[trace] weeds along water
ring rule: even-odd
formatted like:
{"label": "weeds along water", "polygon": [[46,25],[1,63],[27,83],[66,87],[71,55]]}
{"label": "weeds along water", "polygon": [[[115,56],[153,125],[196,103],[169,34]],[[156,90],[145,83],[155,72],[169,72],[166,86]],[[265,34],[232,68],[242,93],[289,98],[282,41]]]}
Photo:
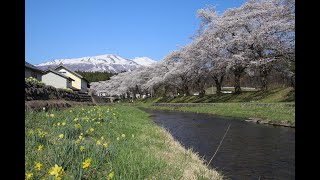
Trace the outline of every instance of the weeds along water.
{"label": "weeds along water", "polygon": [[[27,111],[25,115],[25,165],[26,179],[151,179],[149,178],[179,179],[182,177],[202,177],[206,179],[221,179],[222,177],[216,171],[206,168],[199,159],[192,157],[186,157],[184,150],[180,149],[173,151],[172,146],[169,142],[174,141],[160,128],[150,121],[148,114],[141,111],[134,107],[122,106],[115,106],[111,107],[103,106],[97,106],[93,107],[75,107],[61,111],[37,112]],[[185,168],[190,166],[190,162],[196,169]]]}

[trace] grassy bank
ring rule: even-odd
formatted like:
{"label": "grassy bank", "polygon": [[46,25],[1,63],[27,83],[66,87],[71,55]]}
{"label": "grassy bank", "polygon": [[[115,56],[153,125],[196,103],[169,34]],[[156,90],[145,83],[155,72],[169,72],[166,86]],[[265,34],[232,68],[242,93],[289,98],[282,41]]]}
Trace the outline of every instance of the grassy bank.
{"label": "grassy bank", "polygon": [[135,102],[142,103],[148,103],[146,104],[155,103],[224,103],[247,102],[264,103],[287,102],[295,102],[295,92],[293,88],[289,87],[290,88],[278,88],[267,91],[246,91],[239,94],[226,94],[216,95],[218,94],[210,95],[205,95],[204,97],[196,96],[185,96],[169,97],[165,97],[151,98],[138,100]]}
{"label": "grassy bank", "polygon": [[[145,99],[136,101],[135,105],[146,108],[165,110],[183,111],[192,112],[213,114],[223,116],[235,117],[243,119],[256,118],[264,120],[271,123],[280,124],[285,124],[293,127],[295,123],[295,93],[293,88],[278,88],[263,92],[259,91],[245,92],[238,94],[207,95],[203,97],[195,96],[179,96],[174,98],[172,97],[162,97]],[[189,106],[188,103],[192,103]]]}
{"label": "grassy bank", "polygon": [[155,125],[150,119],[146,113],[134,107],[116,106],[111,107],[75,107],[63,111],[41,112],[26,112],[25,121],[26,134],[25,137],[25,157],[26,161],[25,168],[27,179],[128,179],[222,179],[222,176],[215,171],[206,167],[201,159],[190,150],[186,150],[168,133],[163,129]]}
{"label": "grassy bank", "polygon": [[288,124],[294,126],[295,122],[295,107],[291,106],[287,103],[272,103],[264,104],[244,103],[246,104],[240,103],[217,103],[213,104],[209,104],[200,106],[189,107],[181,106],[182,107],[176,106],[170,106],[170,104],[161,106],[142,106],[145,107],[155,109],[177,111],[193,112],[202,113],[206,113],[218,115],[222,116],[235,117],[240,118],[245,120],[251,118],[256,118],[268,121],[272,123],[281,124]]}

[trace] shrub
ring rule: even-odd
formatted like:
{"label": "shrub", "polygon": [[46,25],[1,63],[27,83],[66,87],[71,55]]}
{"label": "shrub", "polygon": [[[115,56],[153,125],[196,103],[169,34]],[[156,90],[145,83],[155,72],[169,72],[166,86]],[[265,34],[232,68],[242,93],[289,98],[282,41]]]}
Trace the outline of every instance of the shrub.
{"label": "shrub", "polygon": [[67,91],[68,92],[73,92],[73,90],[69,88],[64,88],[63,90]]}
{"label": "shrub", "polygon": [[30,78],[25,78],[25,81],[28,82],[32,83],[33,84],[40,85],[44,86],[46,84],[44,82],[40,81],[33,77],[28,77]]}

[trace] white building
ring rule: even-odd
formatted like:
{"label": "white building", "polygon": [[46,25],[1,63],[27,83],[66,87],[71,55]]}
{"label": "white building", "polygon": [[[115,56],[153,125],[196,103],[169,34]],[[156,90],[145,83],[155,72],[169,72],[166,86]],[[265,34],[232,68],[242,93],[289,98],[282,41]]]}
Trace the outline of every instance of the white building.
{"label": "white building", "polygon": [[43,81],[46,85],[50,85],[56,88],[64,88],[62,89],[68,88],[72,88],[72,81],[74,81],[75,80],[71,78],[62,74],[51,69],[46,70],[42,76],[42,83]]}

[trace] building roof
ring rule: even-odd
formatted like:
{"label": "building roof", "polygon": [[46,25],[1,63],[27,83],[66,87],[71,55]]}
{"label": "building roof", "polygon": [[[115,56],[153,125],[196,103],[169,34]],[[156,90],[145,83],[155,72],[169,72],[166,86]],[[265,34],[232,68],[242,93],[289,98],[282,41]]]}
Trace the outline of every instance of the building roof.
{"label": "building roof", "polygon": [[48,69],[43,73],[46,74],[50,72],[51,72],[57,75],[70,80],[75,81],[75,80],[71,78],[56,71],[51,69]]}
{"label": "building roof", "polygon": [[35,66],[25,61],[25,67],[26,67],[33,70],[40,72],[40,73],[44,73],[44,72]]}
{"label": "building roof", "polygon": [[89,81],[79,74],[73,71],[72,71],[66,67],[64,66],[63,65],[62,63],[58,65],[55,69],[56,70],[59,68],[63,68],[67,70],[68,71],[81,79],[83,79],[88,82],[86,83],[89,83]]}

